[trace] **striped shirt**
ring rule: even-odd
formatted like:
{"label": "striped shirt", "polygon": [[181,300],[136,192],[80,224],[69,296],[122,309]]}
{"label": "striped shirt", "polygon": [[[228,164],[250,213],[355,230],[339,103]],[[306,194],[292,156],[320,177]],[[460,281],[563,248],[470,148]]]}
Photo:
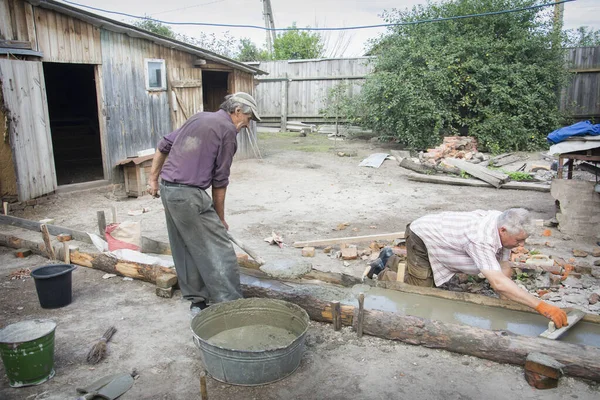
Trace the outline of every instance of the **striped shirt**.
{"label": "striped shirt", "polygon": [[477,210],[472,212],[447,212],[429,215],[419,218],[410,224],[410,230],[420,238],[426,246],[436,286],[439,286],[450,280],[455,273],[464,273],[474,275],[478,274],[483,270],[490,270],[501,271],[500,261],[509,260],[511,250],[502,247],[497,225],[497,220],[501,213],[500,211],[489,211]]}

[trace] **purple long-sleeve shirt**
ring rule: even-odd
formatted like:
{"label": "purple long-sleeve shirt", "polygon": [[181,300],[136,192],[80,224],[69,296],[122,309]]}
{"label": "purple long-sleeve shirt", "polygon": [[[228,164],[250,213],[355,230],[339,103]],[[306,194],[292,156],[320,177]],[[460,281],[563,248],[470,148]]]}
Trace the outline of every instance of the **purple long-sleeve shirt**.
{"label": "purple long-sleeve shirt", "polygon": [[226,187],[229,183],[230,168],[234,156],[237,150],[237,130],[228,113],[223,110],[215,112],[201,112],[194,115],[190,118],[178,129],[164,136],[158,144],[158,151],[169,156],[163,166],[160,176],[163,180],[199,187],[205,189],[211,186],[218,188]]}

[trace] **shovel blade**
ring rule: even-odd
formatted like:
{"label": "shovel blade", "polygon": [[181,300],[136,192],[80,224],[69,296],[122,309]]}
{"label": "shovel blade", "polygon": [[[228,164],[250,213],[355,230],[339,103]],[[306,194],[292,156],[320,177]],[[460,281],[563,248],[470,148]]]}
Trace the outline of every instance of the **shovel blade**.
{"label": "shovel blade", "polygon": [[129,390],[133,385],[134,381],[133,377],[129,374],[120,374],[118,377],[107,384],[99,390],[97,396],[107,400],[113,400],[117,398]]}

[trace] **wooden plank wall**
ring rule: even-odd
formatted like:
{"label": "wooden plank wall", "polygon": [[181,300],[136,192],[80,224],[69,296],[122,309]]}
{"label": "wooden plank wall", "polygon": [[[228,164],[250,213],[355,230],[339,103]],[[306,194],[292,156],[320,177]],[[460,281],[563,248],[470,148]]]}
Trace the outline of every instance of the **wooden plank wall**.
{"label": "wooden plank wall", "polygon": [[[256,123],[252,121],[249,128],[241,131],[237,136],[238,148],[235,158],[238,159],[251,159],[259,157],[257,135]],[[242,91],[255,96],[254,75],[237,70],[234,70],[231,74],[233,77],[233,86],[230,90],[233,92],[237,92]]]}
{"label": "wooden plank wall", "polygon": [[233,70],[233,86],[231,89],[232,92],[237,92],[241,91],[254,95],[255,90],[254,85],[254,77],[252,74],[237,70]]}
{"label": "wooden plank wall", "polygon": [[203,110],[202,83],[202,69],[188,66],[177,66],[179,67],[167,68],[168,78],[172,104],[177,103],[171,110],[171,118],[173,122],[172,129],[177,129],[190,117],[194,114]]}
{"label": "wooden plank wall", "polygon": [[32,50],[38,50],[35,32],[33,9],[32,5],[21,0],[0,0],[0,39],[7,40],[24,41],[28,41],[32,43]]}
{"label": "wooden plank wall", "polygon": [[587,119],[594,118],[598,124],[600,117],[600,46],[594,47],[585,47],[568,49],[568,59],[570,68],[575,74],[570,84],[563,92],[561,98],[561,110],[565,111],[576,119]]}
{"label": "wooden plank wall", "polygon": [[[103,114],[108,116],[106,120],[106,142],[108,150],[108,165],[112,167],[112,176],[115,171],[114,166],[117,162],[142,150],[155,147],[162,136],[172,131],[176,125],[184,121],[178,117],[174,121],[171,109],[172,96],[170,91],[146,91],[144,66],[146,58],[164,59],[169,80],[186,80],[201,81],[201,70],[192,66],[197,56],[158,45],[144,39],[134,38],[102,29],[101,38],[103,58],[102,63],[103,87],[105,109]],[[179,91],[189,113],[202,107],[201,86]]]}
{"label": "wooden plank wall", "polygon": [[7,121],[8,121],[7,109],[4,103],[2,92],[2,88],[0,86],[0,135],[2,135],[0,139],[0,196],[2,199],[9,197],[17,198],[17,192],[16,177],[15,173],[9,134]]}
{"label": "wooden plank wall", "polygon": [[3,98],[9,114],[8,125],[9,125],[10,143],[15,164],[18,197],[20,201],[32,199],[54,191],[56,187],[56,177],[54,167],[53,151],[49,124],[47,124],[48,112],[43,70],[41,62],[0,59],[0,80],[2,84]]}
{"label": "wooden plank wall", "polygon": [[44,54],[43,61],[49,62],[99,64],[102,63],[102,51],[100,43],[100,29],[86,22],[49,10],[38,7],[34,8],[35,22],[35,27],[37,34],[39,49]]}
{"label": "wooden plank wall", "polygon": [[331,89],[348,77],[356,78],[347,80],[350,84],[350,94],[353,95],[360,92],[360,86],[364,78],[371,70],[370,59],[365,57],[356,58],[292,61],[276,61],[262,62],[256,67],[269,73],[269,75],[257,77],[258,85],[255,92],[260,111],[265,117],[266,121],[279,122],[283,113],[282,106],[282,97],[285,81],[271,79],[287,78],[287,116],[289,120],[299,120],[305,122],[325,122],[319,112],[325,105],[324,100]]}

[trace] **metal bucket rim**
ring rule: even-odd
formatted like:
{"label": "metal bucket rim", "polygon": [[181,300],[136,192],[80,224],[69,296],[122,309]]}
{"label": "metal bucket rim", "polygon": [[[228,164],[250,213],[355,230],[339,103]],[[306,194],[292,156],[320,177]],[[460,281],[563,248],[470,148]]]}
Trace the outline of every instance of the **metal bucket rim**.
{"label": "metal bucket rim", "polygon": [[[54,321],[47,319],[35,319],[29,320],[21,321],[7,325],[0,330],[0,344],[16,344],[33,342],[51,334],[55,331],[57,325]],[[51,325],[45,333],[42,333],[38,336],[34,338],[24,341],[18,341],[10,340],[12,341],[7,341],[3,338],[2,333],[5,329],[11,326],[27,323],[27,322],[46,323],[50,323]]]}
{"label": "metal bucket rim", "polygon": [[[211,310],[211,313],[216,313],[220,304],[230,304],[233,302],[241,302],[246,300],[257,299],[266,300],[283,304],[287,306],[291,306],[302,314],[303,317],[306,317],[306,325],[304,329],[292,342],[287,345],[263,350],[243,350],[231,349],[212,344],[197,335],[192,326],[195,319],[201,316],[202,311],[193,318],[190,327],[192,333],[194,338],[203,344],[207,345],[207,346],[229,351],[233,351],[245,354],[260,354],[284,350],[291,348],[305,337],[308,331],[310,319],[307,312],[301,307],[293,303],[281,300],[275,299],[247,298],[249,299],[240,299],[229,302],[224,302],[210,307],[205,310]],[[203,350],[197,343],[197,347],[203,351]]]}
{"label": "metal bucket rim", "polygon": [[[71,272],[77,268],[74,264],[50,264],[42,266],[36,268],[31,271],[31,276],[35,279],[49,279],[64,275]],[[65,269],[55,273],[47,275],[36,275],[35,273],[42,270],[51,267],[67,267]]]}

